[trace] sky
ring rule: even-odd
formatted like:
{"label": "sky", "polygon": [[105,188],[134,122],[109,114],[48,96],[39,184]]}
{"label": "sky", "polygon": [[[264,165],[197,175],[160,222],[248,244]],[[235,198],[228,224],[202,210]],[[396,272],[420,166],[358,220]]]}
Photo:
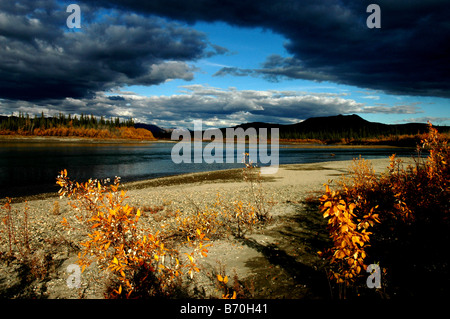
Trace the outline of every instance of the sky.
{"label": "sky", "polygon": [[[437,125],[450,125],[450,23],[448,17],[448,0],[373,0],[369,1],[333,0],[295,0],[275,1],[231,0],[225,1],[197,0],[105,1],[101,0],[83,1],[31,0],[16,1],[2,0],[0,4],[0,114],[7,115],[20,113],[54,115],[60,112],[74,114],[92,114],[96,116],[132,118],[137,122],[152,124],[167,128],[184,127],[192,128],[194,120],[203,120],[204,127],[224,127],[255,121],[282,124],[296,123],[311,117],[356,114],[370,121],[392,124],[429,121]],[[70,4],[80,5],[81,28],[69,28],[66,22],[72,13],[65,11]],[[380,9],[380,28],[369,28],[366,22],[372,12],[367,12],[367,5],[377,3]]]}

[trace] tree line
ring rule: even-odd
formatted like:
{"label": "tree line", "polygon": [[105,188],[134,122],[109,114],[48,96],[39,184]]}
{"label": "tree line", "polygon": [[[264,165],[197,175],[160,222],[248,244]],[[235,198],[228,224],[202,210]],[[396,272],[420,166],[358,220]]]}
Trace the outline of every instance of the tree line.
{"label": "tree line", "polygon": [[122,120],[118,117],[114,117],[106,118],[102,116],[100,118],[93,115],[88,115],[82,114],[78,117],[77,115],[66,115],[62,113],[51,117],[45,117],[43,112],[39,115],[32,117],[30,115],[19,112],[19,116],[4,116],[0,118],[0,130],[18,131],[27,132],[32,132],[37,128],[42,130],[63,127],[67,127],[90,129],[110,129],[124,127],[134,127],[134,122],[132,118],[129,118],[125,120]]}
{"label": "tree line", "polygon": [[142,128],[135,128],[133,119],[129,118],[124,120],[118,117],[114,118],[96,117],[92,115],[81,114],[80,116],[60,113],[51,117],[45,117],[43,111],[40,115],[36,115],[32,118],[29,114],[19,113],[19,116],[0,116],[0,135],[40,136],[79,137],[97,138],[106,139],[138,139],[153,140],[155,139],[150,131]]}

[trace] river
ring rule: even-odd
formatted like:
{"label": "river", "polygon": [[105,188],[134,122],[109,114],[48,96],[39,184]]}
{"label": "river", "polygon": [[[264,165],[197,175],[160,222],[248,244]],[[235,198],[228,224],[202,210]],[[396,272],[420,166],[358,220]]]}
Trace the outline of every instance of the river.
{"label": "river", "polygon": [[[78,181],[85,181],[90,178],[113,178],[120,175],[122,182],[135,181],[194,172],[208,171],[243,167],[241,154],[235,154],[235,159],[233,163],[222,163],[185,163],[175,164],[172,159],[171,154],[172,149],[176,143],[168,142],[118,143],[78,142],[18,141],[0,140],[0,198],[30,195],[58,190],[55,181],[57,175],[64,168],[68,170],[69,176]],[[383,147],[339,147],[335,146],[317,147],[293,145],[280,145],[279,152],[279,164],[308,163],[331,161],[350,160],[360,155],[367,159],[385,158],[395,153],[399,156],[409,156],[414,153],[414,149]],[[203,147],[209,144],[203,142]]]}

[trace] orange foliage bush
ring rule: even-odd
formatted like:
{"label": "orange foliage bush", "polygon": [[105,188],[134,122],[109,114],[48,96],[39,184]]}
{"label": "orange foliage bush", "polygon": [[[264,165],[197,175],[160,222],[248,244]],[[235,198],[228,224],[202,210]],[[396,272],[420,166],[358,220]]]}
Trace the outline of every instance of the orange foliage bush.
{"label": "orange foliage bush", "polygon": [[68,229],[84,229],[87,239],[81,243],[83,251],[79,253],[79,261],[82,271],[95,260],[101,269],[111,271],[117,284],[108,297],[110,298],[127,297],[166,296],[171,295],[184,274],[190,275],[191,279],[194,273],[200,271],[195,262],[196,254],[208,255],[205,243],[208,239],[198,228],[187,240],[187,246],[191,248],[191,253],[186,253],[185,264],[181,259],[177,249],[170,245],[166,235],[162,232],[150,233],[138,223],[141,211],[125,204],[126,194],[123,190],[119,192],[120,181],[117,177],[113,184],[106,185],[107,181],[90,180],[82,184],[72,182],[67,176],[67,171],[63,170],[57,179],[57,183],[61,186],[60,195],[75,198],[70,204],[78,213],[71,222],[64,218],[62,224]]}
{"label": "orange foliage bush", "polygon": [[126,139],[143,139],[150,140],[155,139],[153,135],[150,131],[147,130],[142,128],[126,127],[122,127],[118,129],[118,132],[117,137],[123,138]]}
{"label": "orange foliage bush", "polygon": [[[336,282],[348,286],[355,285],[363,276],[362,269],[367,270],[366,260],[369,250],[375,253],[377,249],[368,245],[372,238],[378,234],[377,243],[381,243],[383,238],[388,238],[392,231],[397,231],[396,236],[413,242],[411,249],[419,252],[419,247],[424,250],[437,249],[442,246],[448,247],[450,226],[449,219],[450,187],[450,177],[448,165],[450,158],[450,152],[446,137],[441,135],[430,123],[428,134],[424,136],[418,148],[418,157],[414,158],[415,164],[404,167],[402,160],[396,158],[395,154],[391,156],[387,173],[377,175],[370,162],[360,158],[354,161],[349,170],[349,177],[342,178],[339,183],[340,191],[331,191],[327,183],[325,193],[320,199],[320,209],[324,217],[328,219],[328,227],[333,246],[318,254],[326,257],[330,264],[330,278]],[[420,238],[429,234],[434,234],[433,246],[427,247]],[[426,160],[422,156],[422,152],[429,152]],[[393,249],[388,243],[387,249]],[[377,258],[384,258],[381,254]]]}
{"label": "orange foliage bush", "polygon": [[331,276],[338,283],[346,283],[346,285],[353,283],[360,274],[362,269],[366,271],[367,265],[363,262],[367,255],[365,250],[369,245],[369,240],[372,233],[367,230],[376,223],[379,223],[378,214],[374,213],[378,206],[373,207],[366,211],[365,201],[355,201],[345,189],[341,195],[338,191],[331,191],[328,185],[326,185],[326,194],[319,199],[322,203],[321,210],[325,218],[329,218],[328,225],[330,236],[333,241],[333,247],[318,254],[327,256],[333,266]]}

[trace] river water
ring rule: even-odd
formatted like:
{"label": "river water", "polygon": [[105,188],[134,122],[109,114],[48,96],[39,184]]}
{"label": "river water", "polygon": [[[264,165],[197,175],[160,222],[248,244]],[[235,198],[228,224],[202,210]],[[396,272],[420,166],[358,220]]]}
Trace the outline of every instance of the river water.
{"label": "river water", "polygon": [[[56,177],[63,168],[67,169],[70,177],[81,182],[91,178],[113,178],[120,175],[122,182],[135,181],[194,172],[208,171],[243,167],[242,160],[242,154],[236,154],[233,163],[228,163],[224,156],[223,163],[185,163],[175,164],[172,159],[171,152],[176,143],[166,142],[122,143],[54,142],[39,141],[27,142],[0,140],[0,199],[7,196],[12,197],[57,191],[58,187],[55,183]],[[367,159],[386,158],[394,153],[400,156],[409,156],[414,154],[414,149],[402,148],[368,148],[354,147],[356,148],[330,146],[317,148],[286,145],[280,145],[279,152],[279,164],[310,163],[328,161],[350,160],[360,155]],[[209,144],[203,142],[203,147]],[[270,144],[268,147],[270,155]],[[225,146],[223,153],[225,157]]]}

